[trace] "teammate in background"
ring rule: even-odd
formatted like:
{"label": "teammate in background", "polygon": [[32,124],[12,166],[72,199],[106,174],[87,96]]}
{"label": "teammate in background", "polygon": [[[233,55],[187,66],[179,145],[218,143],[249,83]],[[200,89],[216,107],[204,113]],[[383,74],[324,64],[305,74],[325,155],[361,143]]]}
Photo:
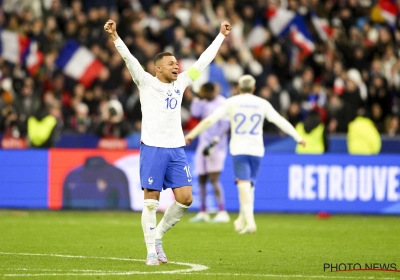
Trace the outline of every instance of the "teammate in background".
{"label": "teammate in background", "polygon": [[277,112],[268,101],[259,97],[253,95],[255,88],[255,79],[249,75],[244,75],[238,80],[240,94],[230,98],[211,115],[202,121],[190,132],[185,137],[186,143],[190,144],[193,139],[216,122],[226,116],[229,116],[231,127],[230,154],[233,156],[234,172],[239,193],[240,210],[238,218],[234,222],[235,230],[241,234],[248,233],[255,233],[257,229],[254,217],[254,188],[261,161],[264,154],[263,131],[262,132],[263,124],[265,118],[276,125],[283,131],[294,138],[296,142],[304,146],[305,142],[296,131],[294,127]]}
{"label": "teammate in background", "polygon": [[[133,80],[139,88],[142,114],[142,123],[140,157],[140,171],[141,185],[144,191],[144,203],[141,221],[147,249],[146,265],[158,265],[160,261],[167,264],[167,258],[163,250],[161,240],[164,234],[177,223],[192,203],[192,179],[184,150],[185,142],[183,131],[181,125],[181,108],[182,96],[186,87],[199,77],[201,73],[211,62],[215,57],[223,41],[232,28],[228,21],[221,22],[220,32],[210,46],[206,49],[195,63],[186,71],[179,74],[178,60],[171,53],[167,52],[159,53],[154,59],[156,73],[155,77],[144,71],[138,60],[130,53],[127,47],[116,32],[116,23],[109,19],[104,27],[105,32],[109,33],[118,51],[124,60]],[[159,204],[160,192],[167,188],[171,188],[175,196],[176,201],[167,209],[160,223],[156,227],[156,212]]]}
{"label": "teammate in background", "polygon": [[[224,166],[227,150],[227,141],[228,143],[227,131],[229,128],[229,121],[225,120],[221,120],[213,125],[206,131],[200,134],[199,138],[199,142],[196,149],[195,164],[196,171],[199,175],[200,212],[189,221],[194,222],[206,222],[210,221],[210,217],[206,210],[207,184],[208,179],[211,182],[216,200],[218,204],[218,212],[211,222],[229,222],[230,218],[225,209],[224,192],[219,178]],[[220,95],[213,83],[205,83],[200,87],[199,96],[202,99],[196,98],[192,101],[191,108],[191,115],[196,118],[200,119],[204,119],[209,116],[212,112],[226,101],[226,98]]]}

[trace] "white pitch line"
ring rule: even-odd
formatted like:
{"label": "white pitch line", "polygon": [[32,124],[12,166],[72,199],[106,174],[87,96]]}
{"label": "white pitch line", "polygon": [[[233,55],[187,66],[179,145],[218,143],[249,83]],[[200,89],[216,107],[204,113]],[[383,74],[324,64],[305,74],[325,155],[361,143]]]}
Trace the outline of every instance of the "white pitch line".
{"label": "white pitch line", "polygon": [[234,273],[201,273],[195,272],[193,273],[182,273],[180,274],[195,275],[216,276],[244,276],[259,277],[280,278],[312,278],[323,279],[321,278],[327,279],[331,278],[338,279],[371,279],[388,280],[392,280],[397,278],[391,278],[370,276],[366,277],[358,276],[339,276],[317,275],[295,275],[273,274],[256,274]]}
{"label": "white pitch line", "polygon": [[[397,278],[375,277],[374,276],[368,277],[346,276],[336,276],[314,275],[291,275],[269,274],[251,274],[229,273],[201,273],[197,272],[193,273],[175,273],[173,274],[188,275],[216,276],[239,277],[254,277],[277,278],[305,278],[309,279],[313,278],[322,279],[364,279],[387,280],[393,280]],[[143,274],[158,274],[162,272],[146,272],[133,271],[129,272],[93,273],[51,273],[29,274],[6,274],[3,276],[14,277],[28,277],[51,276],[57,277],[66,276],[123,276]]]}
{"label": "white pitch line", "polygon": [[[166,274],[185,273],[189,273],[195,271],[200,271],[208,269],[209,267],[203,265],[179,262],[170,262],[168,263],[173,264],[185,266],[189,266],[189,268],[176,270],[164,271],[145,272],[137,271],[118,272],[112,271],[100,271],[93,273],[84,273],[76,274],[78,273],[66,274],[60,274],[54,275],[54,273],[44,274],[6,274],[3,276],[46,276],[44,275],[53,276],[64,276],[70,275],[93,276],[97,275],[101,276],[106,275],[121,275],[144,274]],[[144,262],[144,260],[140,259],[121,258],[109,257],[79,256],[54,254],[24,253],[0,252],[0,255],[17,255],[28,256],[51,257],[69,258],[90,259],[102,259],[106,260],[127,261],[131,261]]]}
{"label": "white pitch line", "polygon": [[116,272],[114,271],[98,270],[94,270],[76,269],[67,269],[69,270],[63,269],[48,269],[30,268],[5,268],[5,270],[16,271],[31,271],[50,272],[72,272],[88,272],[99,273],[112,272]]}
{"label": "white pitch line", "polygon": [[[208,267],[203,265],[178,262],[170,262],[168,263],[179,265],[189,266],[192,268],[178,270],[166,271],[156,271],[150,272],[132,271],[120,272],[112,271],[90,270],[75,270],[43,269],[30,269],[22,268],[13,270],[34,271],[43,271],[54,272],[52,273],[36,273],[14,274],[6,274],[3,276],[12,277],[28,277],[51,276],[59,277],[62,276],[123,276],[139,274],[174,274],[193,275],[216,276],[227,276],[232,277],[236,276],[243,277],[254,277],[277,278],[307,278],[328,279],[332,278],[337,279],[369,279],[392,280],[397,278],[385,277],[378,277],[372,276],[368,277],[352,276],[304,275],[294,275],[272,274],[256,274],[234,273],[203,273],[198,271],[200,271],[208,269]],[[123,261],[137,261],[144,262],[140,259],[105,257],[77,256],[54,254],[44,254],[22,253],[0,252],[0,255],[14,255],[35,256],[52,257],[71,258],[94,259],[101,259]],[[55,272],[66,272],[64,273],[53,273]]]}

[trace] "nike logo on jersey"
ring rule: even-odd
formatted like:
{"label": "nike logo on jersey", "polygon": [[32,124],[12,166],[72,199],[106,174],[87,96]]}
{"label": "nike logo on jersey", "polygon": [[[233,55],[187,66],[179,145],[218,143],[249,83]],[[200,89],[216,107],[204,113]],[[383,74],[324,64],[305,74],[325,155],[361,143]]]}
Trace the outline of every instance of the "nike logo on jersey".
{"label": "nike logo on jersey", "polygon": [[150,230],[154,230],[156,228],[154,227],[150,227]]}
{"label": "nike logo on jersey", "polygon": [[153,182],[153,178],[151,177],[149,177],[148,180],[149,185],[151,185]]}
{"label": "nike logo on jersey", "polygon": [[179,95],[180,95],[180,90],[178,89],[174,89],[175,93]]}
{"label": "nike logo on jersey", "polygon": [[193,179],[188,179],[188,182],[191,182],[192,180]]}

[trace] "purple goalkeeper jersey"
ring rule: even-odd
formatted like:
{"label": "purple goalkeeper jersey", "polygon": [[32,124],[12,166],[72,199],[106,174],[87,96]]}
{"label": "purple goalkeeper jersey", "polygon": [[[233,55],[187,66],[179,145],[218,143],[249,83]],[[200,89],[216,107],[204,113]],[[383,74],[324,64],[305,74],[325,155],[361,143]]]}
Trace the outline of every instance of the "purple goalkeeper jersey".
{"label": "purple goalkeeper jersey", "polygon": [[[201,150],[211,143],[214,137],[219,136],[220,140],[218,144],[214,146],[214,149],[226,151],[228,144],[228,136],[227,134],[230,124],[228,119],[222,119],[200,134],[197,149]],[[198,118],[202,120],[209,116],[210,114],[214,112],[216,108],[226,102],[226,98],[220,95],[217,96],[217,97],[210,101],[203,99],[202,100],[195,98],[192,102],[190,110],[193,117]]]}

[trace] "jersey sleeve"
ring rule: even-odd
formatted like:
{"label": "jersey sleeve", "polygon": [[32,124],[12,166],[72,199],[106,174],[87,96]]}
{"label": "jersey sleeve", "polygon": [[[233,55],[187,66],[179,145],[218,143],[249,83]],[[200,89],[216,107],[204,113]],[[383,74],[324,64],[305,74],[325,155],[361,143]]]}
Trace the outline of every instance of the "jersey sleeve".
{"label": "jersey sleeve", "polygon": [[114,41],[115,46],[118,51],[125,62],[134,82],[139,86],[145,82],[147,75],[143,68],[137,59],[132,55],[127,47],[120,37],[118,39]]}
{"label": "jersey sleeve", "polygon": [[226,102],[225,104],[219,107],[209,116],[200,122],[194,129],[190,131],[187,135],[188,138],[193,139],[197,137],[200,133],[207,129],[218,121],[225,117],[228,113],[228,106]]}
{"label": "jersey sleeve", "polygon": [[190,78],[194,81],[195,80],[199,77],[201,73],[211,62],[215,57],[225,37],[223,34],[219,33],[218,35],[211,44],[201,55],[197,61],[186,71],[185,71]]}
{"label": "jersey sleeve", "polygon": [[266,114],[266,119],[271,122],[275,124],[278,127],[284,132],[292,137],[293,137],[296,142],[300,142],[302,139],[301,137],[292,125],[275,110],[270,103],[264,100],[266,103],[265,102]]}

